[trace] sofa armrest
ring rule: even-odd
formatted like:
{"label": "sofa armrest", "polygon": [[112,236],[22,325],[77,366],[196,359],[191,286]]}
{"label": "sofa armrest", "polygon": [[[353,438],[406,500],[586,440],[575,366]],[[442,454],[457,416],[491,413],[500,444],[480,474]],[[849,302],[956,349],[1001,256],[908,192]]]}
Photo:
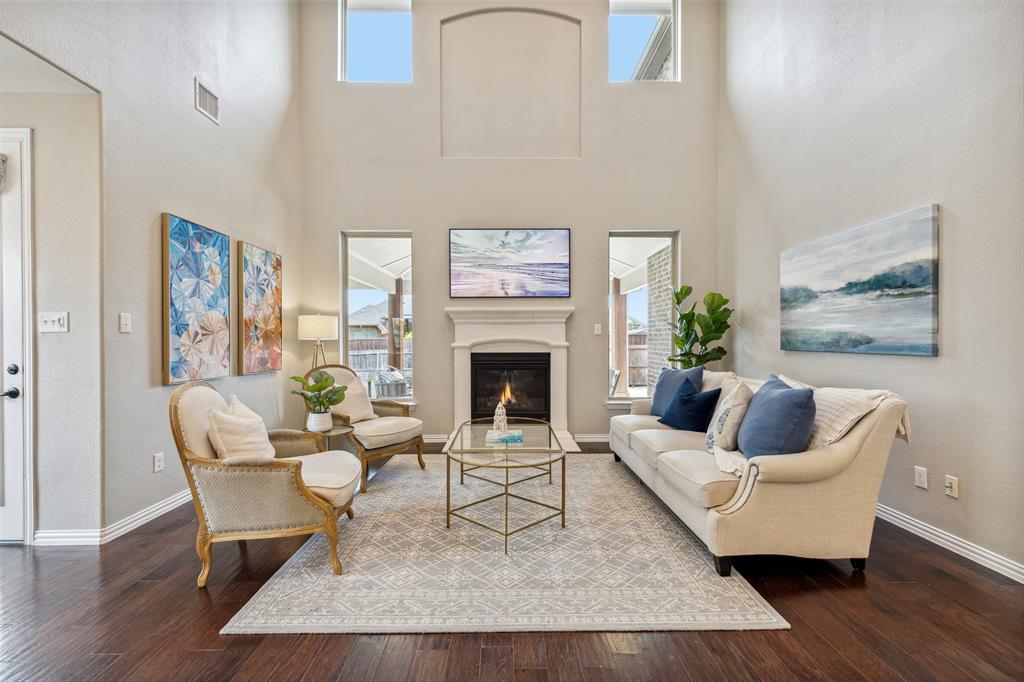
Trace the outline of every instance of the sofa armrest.
{"label": "sofa armrest", "polygon": [[808,483],[828,479],[840,473],[850,465],[858,454],[861,443],[856,442],[852,439],[845,438],[835,443],[811,451],[782,455],[767,455],[750,458],[750,465],[757,468],[757,481],[764,483]]}
{"label": "sofa armrest", "polygon": [[652,403],[652,399],[638,399],[631,402],[630,414],[635,415],[650,415],[650,411]]}
{"label": "sofa armrest", "polygon": [[322,434],[290,429],[275,429],[268,432],[271,444],[275,450],[275,456],[279,458],[285,458],[311,454],[324,451],[324,443]]}
{"label": "sofa armrest", "polygon": [[375,413],[379,416],[404,416],[408,417],[410,413],[410,405],[389,400],[376,399],[371,401]]}

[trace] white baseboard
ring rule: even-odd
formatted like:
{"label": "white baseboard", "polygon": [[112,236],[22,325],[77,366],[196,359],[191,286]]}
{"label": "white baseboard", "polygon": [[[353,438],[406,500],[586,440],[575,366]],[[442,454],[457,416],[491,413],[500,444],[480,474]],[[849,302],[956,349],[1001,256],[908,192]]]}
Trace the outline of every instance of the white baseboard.
{"label": "white baseboard", "polygon": [[929,541],[967,558],[979,564],[1019,582],[1024,584],[1024,565],[922,521],[882,504],[877,504],[876,516]]}
{"label": "white baseboard", "polygon": [[609,433],[604,433],[602,434],[575,434],[574,438],[577,442],[584,443],[604,443],[609,442]]}
{"label": "white baseboard", "polygon": [[36,531],[33,542],[36,546],[101,545],[125,534],[134,529],[191,500],[190,490],[186,489],[108,526],[100,529],[66,530],[48,530]]}
{"label": "white baseboard", "polygon": [[445,443],[448,441],[449,435],[447,434],[424,434],[423,437],[425,443]]}

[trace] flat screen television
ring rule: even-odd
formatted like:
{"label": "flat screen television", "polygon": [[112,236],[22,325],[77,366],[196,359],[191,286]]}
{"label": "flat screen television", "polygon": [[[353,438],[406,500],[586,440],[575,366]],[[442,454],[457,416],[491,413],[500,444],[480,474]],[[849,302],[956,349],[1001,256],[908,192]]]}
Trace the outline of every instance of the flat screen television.
{"label": "flat screen television", "polygon": [[570,228],[451,228],[449,233],[450,251],[450,298],[514,298],[518,297],[565,298],[570,297]]}

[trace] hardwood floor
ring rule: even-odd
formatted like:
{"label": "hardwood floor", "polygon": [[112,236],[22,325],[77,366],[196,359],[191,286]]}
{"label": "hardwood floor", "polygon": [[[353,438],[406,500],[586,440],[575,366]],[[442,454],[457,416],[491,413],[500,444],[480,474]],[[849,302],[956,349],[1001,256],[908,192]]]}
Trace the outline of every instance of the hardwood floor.
{"label": "hardwood floor", "polygon": [[0,679],[79,680],[374,680],[384,682],[435,680],[616,680],[935,679],[1024,680],[1024,587],[879,520],[866,574],[853,574],[848,563],[769,557],[740,557],[734,566],[793,625],[790,631],[744,632],[558,633],[351,636],[347,635],[218,636],[218,631],[306,539],[297,538],[216,545],[213,571],[207,589],[196,589],[195,522],[191,505],[186,505],[100,548],[0,548]]}

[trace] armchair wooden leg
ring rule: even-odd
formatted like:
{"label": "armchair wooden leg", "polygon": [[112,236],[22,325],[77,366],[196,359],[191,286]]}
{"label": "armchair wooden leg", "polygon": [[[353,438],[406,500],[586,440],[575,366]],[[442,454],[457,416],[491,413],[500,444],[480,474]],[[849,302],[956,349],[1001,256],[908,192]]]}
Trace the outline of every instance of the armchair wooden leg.
{"label": "armchair wooden leg", "polygon": [[422,435],[417,442],[417,455],[418,461],[420,468],[425,470],[426,466],[425,461],[423,457],[424,453],[424,441]]}
{"label": "armchair wooden leg", "polygon": [[359,491],[363,493],[367,492],[368,465],[368,461],[364,457],[360,456],[361,464],[361,474]]}
{"label": "armchair wooden leg", "polygon": [[202,563],[202,567],[196,583],[200,588],[205,587],[212,565],[212,540],[204,533],[201,532],[197,534],[196,543],[196,551]]}
{"label": "armchair wooden leg", "polygon": [[337,525],[334,519],[330,519],[324,528],[326,536],[328,540],[330,556],[332,564],[333,571],[335,575],[342,575],[342,565],[337,553],[338,535]]}
{"label": "armchair wooden leg", "polygon": [[347,510],[346,508],[346,513],[349,519],[353,519],[354,517],[354,512],[353,510],[350,506]]}

